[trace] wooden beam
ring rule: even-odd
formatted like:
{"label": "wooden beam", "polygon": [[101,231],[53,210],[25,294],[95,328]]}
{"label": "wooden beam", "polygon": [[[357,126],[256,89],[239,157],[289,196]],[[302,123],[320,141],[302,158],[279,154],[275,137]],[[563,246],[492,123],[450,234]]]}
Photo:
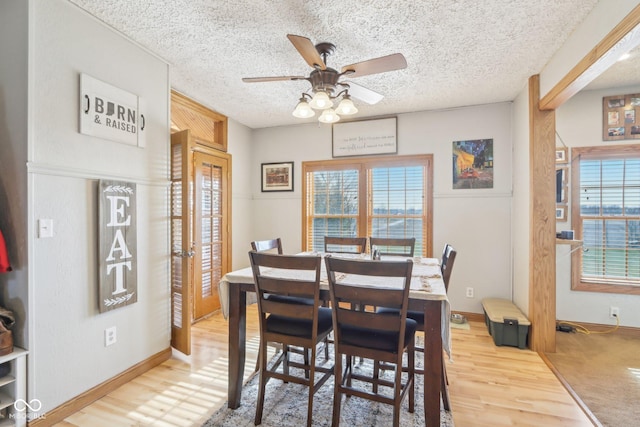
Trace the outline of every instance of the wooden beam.
{"label": "wooden beam", "polygon": [[555,201],[553,196],[555,192],[555,110],[543,111],[539,109],[540,83],[539,75],[534,75],[529,80],[530,178],[530,247],[529,270],[529,319],[532,323],[530,333],[530,346],[532,350],[540,352],[555,352],[556,274]]}
{"label": "wooden beam", "polygon": [[621,55],[640,44],[640,5],[638,5],[612,30],[577,64],[541,99],[539,105],[541,110],[550,110],[555,109],[585,87],[619,59]]}

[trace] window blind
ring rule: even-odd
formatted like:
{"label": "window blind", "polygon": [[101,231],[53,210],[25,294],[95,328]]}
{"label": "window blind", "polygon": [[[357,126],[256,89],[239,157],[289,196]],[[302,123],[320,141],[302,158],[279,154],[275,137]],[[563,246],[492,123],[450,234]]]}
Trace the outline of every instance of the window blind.
{"label": "window blind", "polygon": [[579,201],[583,243],[582,268],[582,280],[634,285],[640,285],[640,158],[616,158],[614,159],[584,159],[580,161],[580,174]]}

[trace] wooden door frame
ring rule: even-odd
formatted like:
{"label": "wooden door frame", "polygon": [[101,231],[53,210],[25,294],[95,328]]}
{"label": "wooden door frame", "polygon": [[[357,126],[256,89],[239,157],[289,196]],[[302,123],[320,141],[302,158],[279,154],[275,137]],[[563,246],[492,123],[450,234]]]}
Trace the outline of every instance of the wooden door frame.
{"label": "wooden door frame", "polygon": [[555,332],[556,312],[556,299],[555,186],[552,179],[555,168],[555,110],[592,81],[611,65],[619,57],[615,53],[640,44],[640,5],[635,8],[613,29],[544,96],[540,99],[539,86],[539,75],[532,76],[529,81],[529,145],[531,157],[530,162],[530,200],[529,285],[529,315],[532,326],[530,336],[530,348],[540,353],[555,352],[556,348]]}

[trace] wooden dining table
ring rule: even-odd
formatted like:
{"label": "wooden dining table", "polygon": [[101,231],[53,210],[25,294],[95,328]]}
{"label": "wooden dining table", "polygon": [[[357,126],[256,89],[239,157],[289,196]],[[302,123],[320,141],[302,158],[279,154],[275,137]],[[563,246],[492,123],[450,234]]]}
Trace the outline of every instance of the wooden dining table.
{"label": "wooden dining table", "polygon": [[[424,337],[424,409],[426,426],[440,426],[440,397],[443,362],[443,349],[450,355],[450,337],[449,320],[450,310],[445,287],[440,272],[438,259],[413,257],[414,262],[409,300],[409,310],[424,311],[425,324]],[[228,389],[228,407],[234,409],[240,407],[246,352],[246,308],[248,296],[255,295],[255,289],[251,267],[227,273],[219,283],[220,296],[223,313],[228,320],[229,330],[229,366]],[[320,298],[325,301],[329,301],[329,291],[324,264],[322,262],[323,270],[320,285]],[[319,253],[305,252],[298,255],[316,255]],[[344,254],[332,254],[332,256],[349,256]],[[389,257],[388,259],[398,260],[400,257]],[[380,262],[386,261],[384,256]]]}

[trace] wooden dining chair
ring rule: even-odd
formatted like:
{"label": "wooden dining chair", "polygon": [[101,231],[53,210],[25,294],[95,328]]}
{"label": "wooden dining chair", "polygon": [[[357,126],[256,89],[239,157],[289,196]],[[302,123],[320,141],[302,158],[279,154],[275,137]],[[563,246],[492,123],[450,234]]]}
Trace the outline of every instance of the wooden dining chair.
{"label": "wooden dining chair", "polygon": [[[252,251],[261,252],[283,254],[281,238],[274,238],[276,239],[253,241],[251,243]],[[291,302],[299,304],[304,304],[311,305],[314,303],[313,299],[296,298],[296,297],[277,295],[271,295],[270,298],[283,302]],[[325,341],[325,347],[324,351],[325,359],[329,360],[329,353],[328,346],[330,342],[329,337]],[[259,368],[259,359],[256,363],[256,372]],[[280,350],[277,346],[275,350]],[[292,351],[302,353],[294,349],[295,350]]]}
{"label": "wooden dining chair", "polygon": [[282,244],[280,238],[276,238],[276,239],[252,241],[251,244],[252,250],[259,252],[277,252],[277,254],[283,254]]}
{"label": "wooden dining chair", "polygon": [[361,254],[366,252],[367,238],[365,237],[346,237],[324,236],[324,252]]}
{"label": "wooden dining chair", "polygon": [[441,261],[441,272],[445,287],[448,293],[448,288],[451,274],[453,266],[457,252],[450,244],[445,244]]}
{"label": "wooden dining chair", "polygon": [[[457,252],[451,245],[446,244],[443,250],[443,254],[440,267],[442,278],[447,291]],[[450,410],[450,402],[448,390],[448,379],[446,371],[445,359],[443,357],[441,383],[441,394],[444,410]],[[416,321],[418,330],[423,331],[425,327],[424,312],[420,311],[414,311],[408,310],[407,317]],[[389,314],[397,312],[396,310],[385,307],[377,309],[377,312]],[[416,345],[414,349],[418,352],[425,352],[424,346]],[[420,369],[415,369],[416,374],[424,375],[424,370]],[[387,367],[382,365],[383,370]]]}
{"label": "wooden dining chair", "polygon": [[[316,366],[316,345],[326,338],[332,330],[332,309],[320,306],[320,283],[322,257],[279,255],[250,251],[249,255],[257,295],[260,331],[259,367],[259,388],[254,424],[259,425],[262,420],[266,383],[273,378],[304,385],[308,387],[307,427],[311,427],[314,395],[333,373],[333,366]],[[267,346],[269,342],[282,344],[283,351],[269,367],[267,361]],[[310,356],[301,362],[290,358],[289,346],[301,347],[309,351]],[[272,295],[289,296],[302,299],[312,299],[314,304],[299,304],[274,300]],[[305,376],[295,375],[290,371],[291,367],[302,369]],[[316,372],[321,374],[316,382]]]}
{"label": "wooden dining chair", "polygon": [[[369,260],[356,260],[342,259],[328,255],[325,260],[333,312],[335,361],[334,374],[334,392],[332,426],[338,426],[340,421],[342,395],[362,398],[393,405],[393,427],[399,426],[400,410],[404,398],[409,394],[409,411],[414,413],[414,342],[417,323],[407,317],[408,300],[413,262],[409,260],[384,262]],[[392,381],[378,377],[378,370],[374,369],[371,376],[353,370],[353,360],[357,356],[394,365],[395,373]],[[362,305],[385,306],[398,310],[397,316],[359,310],[355,308]],[[378,392],[380,386],[391,387],[392,395]],[[403,378],[403,355],[406,351],[407,357],[406,373]],[[363,383],[370,383],[373,389],[362,387]],[[375,286],[379,282],[385,286]],[[343,359],[346,365],[343,371]]]}
{"label": "wooden dining chair", "polygon": [[380,255],[389,256],[397,256],[412,257],[414,256],[415,238],[393,238],[369,237],[370,248],[370,252],[373,253],[374,249],[378,249]]}

